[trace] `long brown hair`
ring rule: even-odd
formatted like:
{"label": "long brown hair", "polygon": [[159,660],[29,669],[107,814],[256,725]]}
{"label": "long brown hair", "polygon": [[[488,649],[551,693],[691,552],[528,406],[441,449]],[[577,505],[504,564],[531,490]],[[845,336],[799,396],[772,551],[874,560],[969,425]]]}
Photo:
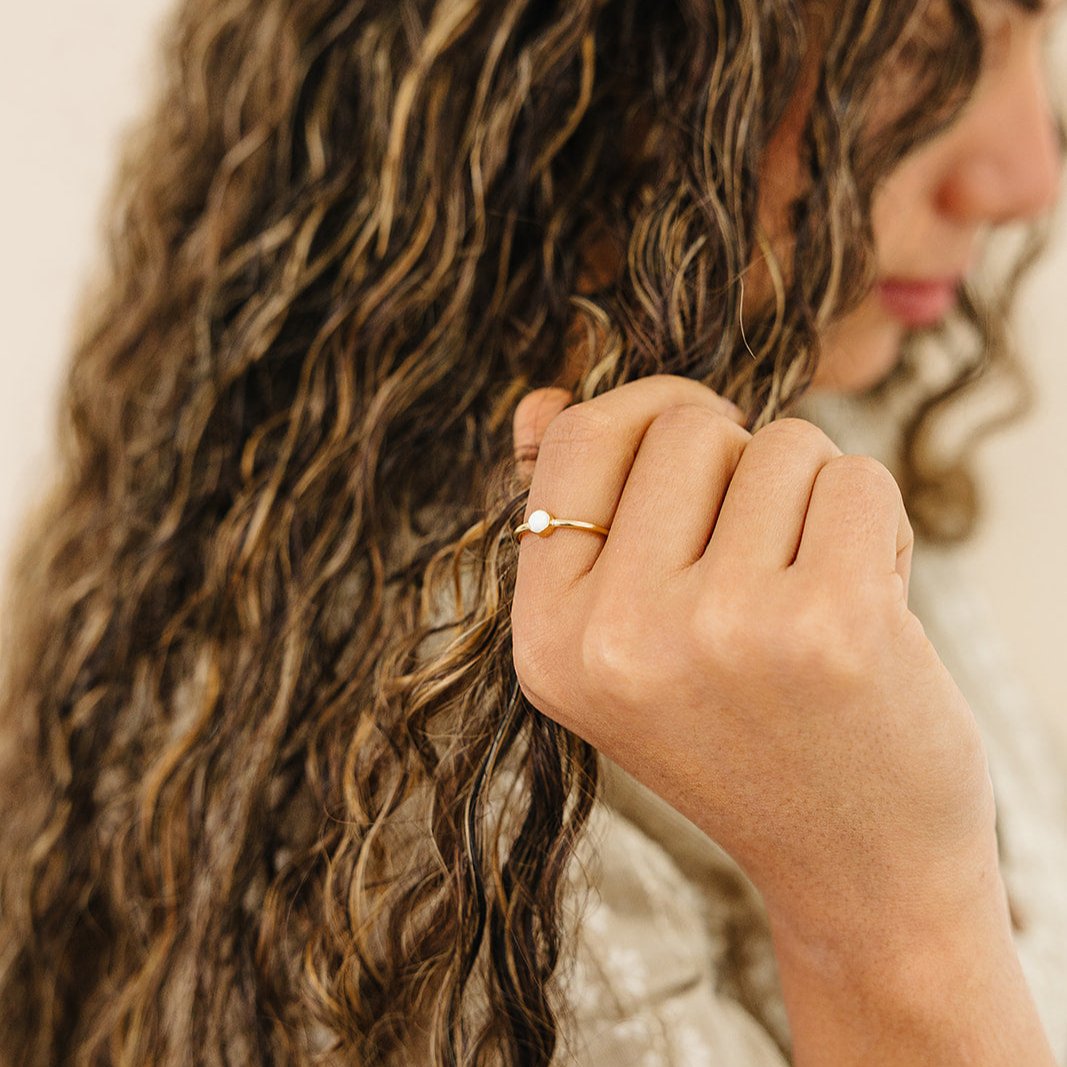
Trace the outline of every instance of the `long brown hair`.
{"label": "long brown hair", "polygon": [[[0,1061],[8,1065],[371,1063],[548,1064],[564,1019],[553,985],[565,950],[560,909],[563,876],[596,794],[596,754],[525,703],[512,675],[508,606],[525,487],[511,474],[510,413],[525,390],[557,380],[577,330],[586,340],[580,399],[657,371],[693,376],[738,402],[758,427],[803,395],[817,360],[819,328],[859,300],[871,276],[870,200],[877,182],[911,147],[949,122],[972,88],[982,57],[977,25],[966,0],[945,0],[953,31],[928,41],[915,0],[568,0],[185,0],[166,32],[166,86],[149,119],[130,142],[115,188],[107,271],[87,303],[65,388],[60,479],[27,530],[17,561],[4,652],[0,933]],[[744,269],[764,249],[757,218],[761,156],[815,47],[819,69],[801,154],[808,180],[792,211],[794,242],[774,305],[741,317]],[[971,326],[953,381],[915,402],[900,469],[923,529],[937,532],[936,487],[949,478],[967,504],[947,532],[964,533],[974,506],[965,467],[929,452],[932,417],[983,368],[1009,361],[1001,306],[989,311],[973,293],[964,310]],[[614,243],[626,266],[611,284],[581,288],[581,249],[595,239]],[[900,113],[870,132],[871,99],[887,69],[907,72]]]}

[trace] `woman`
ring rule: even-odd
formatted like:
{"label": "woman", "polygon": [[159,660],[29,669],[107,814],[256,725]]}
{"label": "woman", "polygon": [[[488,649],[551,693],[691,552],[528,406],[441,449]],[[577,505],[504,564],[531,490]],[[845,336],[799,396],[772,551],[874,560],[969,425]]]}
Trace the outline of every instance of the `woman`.
{"label": "woman", "polygon": [[[974,520],[966,458],[939,455],[930,428],[981,371],[1012,368],[1003,326],[1008,301],[958,285],[989,226],[1040,218],[1054,198],[1058,151],[1038,61],[1050,13],[1005,2],[706,3],[269,0],[186,0],[168,36],[169,82],[119,181],[109,278],[86,320],[67,384],[64,476],[24,540],[6,669],[0,1047],[4,1063],[591,1063],[782,1064],[792,1042],[797,1064],[1055,1062],[1011,939],[981,745],[967,703],[907,609],[909,531],[958,540]],[[697,471],[710,501],[748,485],[715,586],[734,599],[712,659],[648,656],[632,607],[650,602],[634,531],[655,538],[659,562],[714,536],[699,493],[668,524],[650,493]],[[794,419],[811,388],[871,394],[879,411],[905,410],[896,484],[874,462],[842,463],[828,436]],[[800,536],[805,492],[825,470],[848,475],[827,506],[813,577],[799,600],[743,580],[742,563]],[[958,337],[947,377],[930,381],[898,356],[905,338],[948,314],[959,287]],[[596,559],[616,559],[614,630],[556,610]],[[794,655],[776,676],[763,626],[775,604],[826,622],[828,642]],[[726,901],[747,917],[724,956],[681,971],[708,936],[697,924]],[[751,961],[772,927],[788,1021],[776,1026],[777,983]],[[597,529],[512,534],[538,508]],[[646,909],[626,914],[628,862],[649,878]],[[818,730],[782,738],[786,693]],[[640,462],[646,488],[625,526],[619,498]],[[692,615],[664,596],[658,624],[689,627]],[[877,584],[879,626],[839,608],[869,606]],[[858,710],[874,706],[884,733],[868,733]],[[879,583],[862,581],[876,558],[893,563]],[[706,832],[641,792],[642,780]],[[596,939],[625,949],[622,960],[595,956]],[[844,514],[866,534],[836,543]],[[758,712],[759,732],[723,732]],[[632,979],[635,1013],[617,1010]]]}

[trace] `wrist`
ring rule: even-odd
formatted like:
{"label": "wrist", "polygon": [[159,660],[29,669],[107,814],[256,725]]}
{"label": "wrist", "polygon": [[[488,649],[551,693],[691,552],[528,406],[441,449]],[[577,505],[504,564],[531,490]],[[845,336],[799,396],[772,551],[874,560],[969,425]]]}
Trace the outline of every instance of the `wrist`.
{"label": "wrist", "polygon": [[847,969],[876,950],[893,957],[907,957],[923,945],[956,945],[972,931],[981,930],[986,937],[995,931],[1007,944],[1011,944],[1011,924],[1004,884],[1001,877],[996,836],[992,830],[956,856],[942,856],[938,862],[905,862],[868,869],[862,878],[822,880],[812,871],[769,892],[761,885],[772,929],[782,950],[808,967],[823,967],[829,972]]}
{"label": "wrist", "polygon": [[936,1064],[940,1067],[959,1064],[1004,1065],[1022,1063],[1052,1066],[1053,1060],[1015,949],[1005,895],[998,871],[994,890],[964,906],[921,914],[921,909],[903,907],[895,916],[871,915],[859,940],[851,940],[859,926],[830,937],[821,928],[815,936],[772,917],[772,930],[784,995],[794,1037],[794,1063],[799,1067],[834,1063],[835,1067]]}
{"label": "wrist", "polygon": [[891,908],[883,900],[860,919],[843,917],[839,924],[821,923],[816,927],[801,926],[777,913],[770,913],[770,925],[780,969],[815,982],[828,990],[849,991],[854,998],[869,995],[880,1001],[888,997],[902,1001],[914,996],[922,1004],[930,981],[939,981],[946,971],[954,971],[963,981],[973,962],[1015,955],[1006,896],[998,873],[996,886],[984,895],[948,908],[941,899],[926,906],[914,899]]}

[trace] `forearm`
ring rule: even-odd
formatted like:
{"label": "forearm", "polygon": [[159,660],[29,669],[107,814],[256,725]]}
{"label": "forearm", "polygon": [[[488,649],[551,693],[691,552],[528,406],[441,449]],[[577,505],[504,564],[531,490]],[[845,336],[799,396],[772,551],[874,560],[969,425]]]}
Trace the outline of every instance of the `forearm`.
{"label": "forearm", "polygon": [[1016,953],[1001,887],[975,910],[948,923],[927,926],[920,937],[907,937],[896,924],[888,925],[882,938],[875,921],[866,937],[849,952],[847,946],[815,947],[788,930],[777,929],[775,939],[784,994],[793,1034],[795,1067],[1024,1067],[1056,1067]]}

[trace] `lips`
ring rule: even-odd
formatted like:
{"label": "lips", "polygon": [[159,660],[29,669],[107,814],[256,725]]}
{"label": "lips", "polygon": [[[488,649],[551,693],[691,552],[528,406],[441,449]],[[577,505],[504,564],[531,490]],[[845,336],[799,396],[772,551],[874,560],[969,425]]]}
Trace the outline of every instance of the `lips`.
{"label": "lips", "polygon": [[881,281],[877,286],[877,291],[883,305],[890,314],[908,326],[914,328],[933,326],[942,321],[956,304],[961,278],[957,277],[927,280],[892,278]]}

